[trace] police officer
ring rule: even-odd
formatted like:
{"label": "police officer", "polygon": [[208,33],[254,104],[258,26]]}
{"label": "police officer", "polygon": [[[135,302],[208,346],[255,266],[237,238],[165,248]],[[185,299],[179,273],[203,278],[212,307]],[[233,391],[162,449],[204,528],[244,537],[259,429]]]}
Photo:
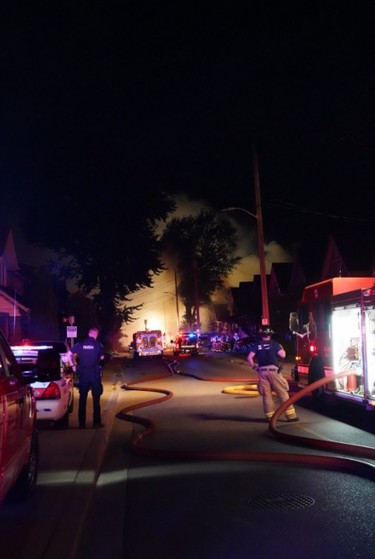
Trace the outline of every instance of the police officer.
{"label": "police officer", "polygon": [[[288,393],[289,387],[287,380],[283,377],[279,363],[279,359],[285,359],[286,353],[282,345],[271,338],[274,333],[270,326],[262,326],[260,333],[261,339],[258,343],[253,344],[248,355],[248,362],[251,368],[257,370],[259,377],[259,382],[258,389],[263,399],[263,407],[266,419],[270,421],[275,411],[275,407],[272,392],[273,390],[282,404],[290,398]],[[299,421],[293,406],[289,406],[286,411],[285,414],[288,421]]]}
{"label": "police officer", "polygon": [[77,366],[77,371],[79,391],[80,396],[78,413],[79,427],[83,430],[86,426],[86,406],[88,393],[91,389],[93,401],[93,428],[97,428],[104,427],[101,420],[100,397],[103,391],[102,380],[102,367],[104,359],[104,352],[102,344],[96,340],[100,331],[96,328],[91,328],[88,333],[88,337],[81,342],[76,343],[71,349],[74,361]]}

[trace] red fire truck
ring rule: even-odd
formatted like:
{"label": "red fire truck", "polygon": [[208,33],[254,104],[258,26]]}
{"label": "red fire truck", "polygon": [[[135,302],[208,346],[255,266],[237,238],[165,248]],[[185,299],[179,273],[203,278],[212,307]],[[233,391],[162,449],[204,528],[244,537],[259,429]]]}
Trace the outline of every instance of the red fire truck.
{"label": "red fire truck", "polygon": [[348,376],[336,379],[320,388],[315,395],[329,392],[340,398],[363,405],[368,409],[375,410],[375,277],[337,277],[307,286],[304,290],[298,311],[290,314],[289,327],[296,337],[296,362],[293,374],[300,387],[338,372],[351,371]]}

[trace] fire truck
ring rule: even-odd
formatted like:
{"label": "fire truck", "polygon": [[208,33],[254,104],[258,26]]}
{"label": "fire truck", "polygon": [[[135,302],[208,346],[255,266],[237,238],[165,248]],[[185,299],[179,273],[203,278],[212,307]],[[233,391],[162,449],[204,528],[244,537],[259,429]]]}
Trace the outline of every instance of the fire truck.
{"label": "fire truck", "polygon": [[375,277],[336,277],[305,287],[297,312],[290,313],[289,328],[296,337],[296,361],[293,373],[295,382],[301,387],[339,372],[350,371],[347,376],[335,379],[314,392],[315,397],[330,393],[341,399],[362,405],[369,410],[375,410]]}
{"label": "fire truck", "polygon": [[163,356],[163,336],[161,330],[145,330],[143,331],[138,331],[133,334],[133,338],[132,347],[134,351],[134,357],[153,356]]}

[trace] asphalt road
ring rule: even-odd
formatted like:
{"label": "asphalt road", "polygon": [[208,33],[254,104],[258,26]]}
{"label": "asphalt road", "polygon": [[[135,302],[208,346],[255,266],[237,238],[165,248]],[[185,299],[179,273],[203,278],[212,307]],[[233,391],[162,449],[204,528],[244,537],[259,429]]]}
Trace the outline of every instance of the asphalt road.
{"label": "asphalt road", "polygon": [[[158,554],[183,559],[230,559],[279,557],[298,558],[373,558],[375,508],[373,503],[374,471],[358,471],[358,463],[375,464],[373,459],[362,459],[328,449],[320,450],[276,438],[263,419],[261,400],[257,394],[230,392],[252,382],[244,358],[222,354],[202,357],[179,359],[173,366],[161,360],[136,361],[118,358],[108,364],[105,371],[102,406],[105,429],[79,431],[77,423],[77,406],[71,417],[70,430],[58,431],[47,425],[41,427],[41,464],[37,493],[31,501],[22,505],[7,501],[0,509],[1,556],[5,559],[90,559],[145,559]],[[296,408],[301,422],[291,425],[281,417],[276,426],[281,433],[306,437],[319,441],[337,441],[374,447],[374,430],[358,429],[348,415],[348,422],[338,421],[334,413],[344,413],[331,405],[320,413],[306,397]],[[333,462],[322,463],[321,456]]]}
{"label": "asphalt road", "polygon": [[[373,502],[374,470],[358,473],[356,465],[363,460],[329,450],[318,450],[279,440],[273,436],[263,418],[260,397],[224,392],[227,388],[238,387],[250,382],[249,370],[243,361],[225,354],[210,357],[180,359],[177,366],[178,374],[156,378],[161,371],[155,363],[148,365],[146,373],[130,366],[125,374],[130,387],[144,389],[127,391],[119,400],[118,412],[90,512],[85,523],[78,556],[92,559],[107,556],[116,559],[144,559],[155,555],[175,557],[179,559],[229,559],[281,557],[296,558],[373,558],[375,508]],[[278,423],[280,431],[326,442],[330,440],[374,447],[374,435],[316,411],[306,401],[303,406],[296,405],[301,421],[297,424],[287,424],[282,417]],[[156,405],[138,406],[163,398],[163,391],[171,397]],[[374,459],[363,462],[374,464]]]}

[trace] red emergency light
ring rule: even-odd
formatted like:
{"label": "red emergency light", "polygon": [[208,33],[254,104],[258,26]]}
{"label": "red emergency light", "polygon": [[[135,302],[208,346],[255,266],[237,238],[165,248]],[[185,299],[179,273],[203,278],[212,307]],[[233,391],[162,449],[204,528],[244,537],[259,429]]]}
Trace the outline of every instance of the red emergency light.
{"label": "red emergency light", "polygon": [[311,343],[310,345],[309,343],[309,350],[311,354],[316,354],[317,348],[315,344]]}

